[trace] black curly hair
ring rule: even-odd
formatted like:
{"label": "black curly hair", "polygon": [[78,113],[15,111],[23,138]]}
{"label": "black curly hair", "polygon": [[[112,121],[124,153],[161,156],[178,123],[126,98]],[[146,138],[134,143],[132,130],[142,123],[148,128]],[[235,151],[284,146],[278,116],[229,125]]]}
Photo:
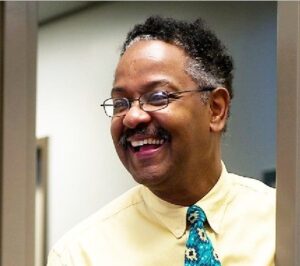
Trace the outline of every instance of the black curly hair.
{"label": "black curly hair", "polygon": [[159,16],[151,16],[142,24],[138,24],[128,33],[120,54],[123,55],[127,48],[136,41],[141,40],[159,40],[170,43],[182,48],[190,58],[187,63],[186,72],[195,80],[199,83],[199,86],[210,86],[214,87],[221,86],[227,89],[231,98],[233,97],[232,85],[233,73],[233,59],[228,55],[225,47],[212,31],[208,28],[203,20],[199,18],[193,22],[182,21],[171,18],[163,18]]}

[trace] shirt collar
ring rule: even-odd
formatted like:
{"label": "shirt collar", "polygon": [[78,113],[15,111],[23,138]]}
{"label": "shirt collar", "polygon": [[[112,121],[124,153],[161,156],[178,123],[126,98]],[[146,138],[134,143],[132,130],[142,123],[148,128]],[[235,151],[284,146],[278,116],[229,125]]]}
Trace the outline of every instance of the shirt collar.
{"label": "shirt collar", "polygon": [[[154,194],[147,188],[143,186],[142,191],[142,195],[144,199],[146,205],[150,212],[154,215],[158,222],[162,224],[171,231],[173,235],[177,238],[181,238],[184,234],[186,230],[186,217],[187,207],[172,204],[161,199]],[[207,195],[197,202],[196,204],[204,210],[206,214],[208,222],[213,231],[218,234],[219,232],[221,223],[225,213],[225,211],[229,201],[228,193],[230,188],[230,179],[227,171],[225,166],[222,161],[222,172],[220,177],[218,181],[214,187],[209,191]]]}
{"label": "shirt collar", "polygon": [[207,217],[208,223],[215,233],[219,233],[223,218],[228,204],[230,200],[229,193],[231,186],[231,180],[228,173],[226,167],[222,161],[222,172],[220,177],[218,181],[215,185],[209,192],[209,193],[196,203],[197,206],[201,207],[204,211]]}

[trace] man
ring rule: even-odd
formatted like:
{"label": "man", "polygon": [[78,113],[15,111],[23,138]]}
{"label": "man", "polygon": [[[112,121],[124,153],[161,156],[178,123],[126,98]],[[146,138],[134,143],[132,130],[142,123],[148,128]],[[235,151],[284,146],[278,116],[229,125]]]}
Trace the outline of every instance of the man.
{"label": "man", "polygon": [[220,144],[222,135],[226,127],[232,93],[232,60],[219,40],[199,19],[192,23],[157,17],[149,17],[144,24],[137,25],[127,36],[116,71],[111,98],[102,103],[106,114],[111,117],[111,132],[114,144],[121,161],[136,181],[140,184],[123,195],[78,226],[57,243],[50,253],[48,265],[79,265],[166,266],[193,265],[262,266],[274,265],[275,235],[275,191],[258,181],[228,173],[222,161]]}

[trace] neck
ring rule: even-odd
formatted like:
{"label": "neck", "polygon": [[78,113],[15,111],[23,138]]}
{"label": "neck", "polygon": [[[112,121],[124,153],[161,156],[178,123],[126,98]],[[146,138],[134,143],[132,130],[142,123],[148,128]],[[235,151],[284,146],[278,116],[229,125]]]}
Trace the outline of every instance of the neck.
{"label": "neck", "polygon": [[184,206],[189,206],[194,204],[203,198],[215,185],[218,181],[221,175],[222,169],[222,165],[220,160],[217,164],[210,164],[214,166],[212,167],[201,168],[196,176],[195,173],[189,173],[184,175],[184,179],[182,177],[183,175],[179,176],[176,181],[165,190],[152,188],[149,188],[154,194],[163,200],[173,204]]}

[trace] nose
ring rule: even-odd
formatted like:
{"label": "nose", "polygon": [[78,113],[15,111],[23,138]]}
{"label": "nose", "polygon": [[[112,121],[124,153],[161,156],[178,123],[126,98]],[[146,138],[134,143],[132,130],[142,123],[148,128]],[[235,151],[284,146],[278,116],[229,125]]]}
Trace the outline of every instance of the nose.
{"label": "nose", "polygon": [[143,123],[147,123],[151,121],[151,117],[149,113],[141,109],[138,103],[132,103],[132,105],[131,107],[126,114],[123,119],[123,125],[127,127],[128,128],[136,128],[139,124]]}

